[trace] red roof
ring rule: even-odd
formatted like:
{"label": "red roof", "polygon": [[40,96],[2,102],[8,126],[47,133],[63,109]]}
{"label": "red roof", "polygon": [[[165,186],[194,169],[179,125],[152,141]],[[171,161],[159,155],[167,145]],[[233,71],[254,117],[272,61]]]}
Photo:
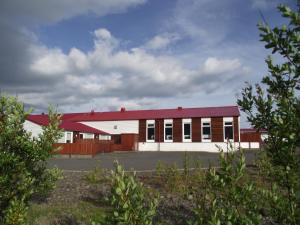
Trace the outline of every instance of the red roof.
{"label": "red roof", "polygon": [[[97,134],[102,134],[104,135],[109,134],[105,132],[91,127],[80,123],[69,121],[65,118],[71,118],[75,115],[70,114],[66,114],[63,116],[62,117],[62,121],[58,128],[60,128],[67,131],[77,131],[81,132]],[[49,122],[48,115],[44,115],[29,115],[26,119],[32,122],[33,122],[42,126],[47,126]]]}
{"label": "red roof", "polygon": [[223,106],[221,107],[216,107],[194,108],[183,108],[179,107],[175,109],[167,109],[145,110],[135,110],[127,111],[123,108],[121,111],[107,112],[97,112],[81,113],[80,115],[76,116],[70,118],[71,121],[108,121],[127,120],[150,119],[165,119],[178,118],[209,117],[226,117],[239,116],[240,114],[238,106]]}

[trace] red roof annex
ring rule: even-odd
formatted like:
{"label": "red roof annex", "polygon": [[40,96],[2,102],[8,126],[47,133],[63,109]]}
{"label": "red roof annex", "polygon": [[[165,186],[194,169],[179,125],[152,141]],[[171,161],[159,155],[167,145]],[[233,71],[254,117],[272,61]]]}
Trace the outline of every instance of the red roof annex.
{"label": "red roof annex", "polygon": [[[73,115],[71,114],[73,113],[69,114],[65,114],[63,117],[62,115],[62,121],[58,128],[60,128],[67,131],[77,131],[87,133],[100,134],[104,135],[108,135],[108,133],[85,125],[80,123],[70,121],[65,118],[71,119]],[[28,120],[42,126],[47,126],[49,122],[48,115],[30,115],[27,117],[27,121]]]}
{"label": "red roof annex", "polygon": [[145,110],[134,110],[126,111],[124,107],[120,111],[108,112],[97,112],[81,113],[78,115],[70,118],[69,120],[74,121],[107,121],[128,120],[151,119],[165,119],[180,118],[184,118],[203,117],[201,118],[210,117],[227,117],[240,116],[240,114],[238,106],[224,106],[220,107],[216,107],[194,108],[185,108],[179,107],[175,109],[167,109]]}

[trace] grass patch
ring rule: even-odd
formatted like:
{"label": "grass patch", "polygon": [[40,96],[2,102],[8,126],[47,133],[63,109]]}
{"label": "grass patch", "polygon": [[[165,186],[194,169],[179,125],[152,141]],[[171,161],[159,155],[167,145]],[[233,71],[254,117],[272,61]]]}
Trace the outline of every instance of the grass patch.
{"label": "grass patch", "polygon": [[102,208],[93,204],[88,202],[81,201],[72,205],[68,204],[68,205],[62,203],[53,205],[45,204],[32,204],[29,209],[28,216],[28,220],[29,224],[36,225],[62,225],[73,224],[71,225],[82,224],[87,225],[92,224],[91,221],[103,222],[108,209]]}

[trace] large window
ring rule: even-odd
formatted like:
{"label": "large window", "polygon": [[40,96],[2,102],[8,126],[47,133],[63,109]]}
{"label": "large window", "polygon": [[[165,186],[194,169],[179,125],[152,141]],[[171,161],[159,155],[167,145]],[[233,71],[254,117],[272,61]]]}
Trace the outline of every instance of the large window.
{"label": "large window", "polygon": [[172,142],[173,140],[173,121],[171,120],[165,120],[164,123],[164,141],[167,142]]}
{"label": "large window", "polygon": [[182,123],[183,129],[182,127],[183,133],[183,142],[190,142],[191,140],[191,119],[183,119]]}
{"label": "large window", "polygon": [[224,141],[226,142],[228,140],[233,140],[234,136],[233,138],[234,135],[233,128],[233,119],[231,118],[224,118]]}
{"label": "large window", "polygon": [[202,135],[202,142],[211,142],[211,119],[209,118],[203,118],[201,119]]}
{"label": "large window", "polygon": [[155,140],[155,121],[153,120],[148,120],[147,123],[147,133],[146,131],[147,135],[146,133],[147,137],[147,141],[150,142],[154,142]]}

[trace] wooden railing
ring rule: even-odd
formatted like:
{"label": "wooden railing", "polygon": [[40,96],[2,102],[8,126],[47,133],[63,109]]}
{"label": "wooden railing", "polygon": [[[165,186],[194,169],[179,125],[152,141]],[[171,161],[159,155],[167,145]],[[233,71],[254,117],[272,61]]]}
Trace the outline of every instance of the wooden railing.
{"label": "wooden railing", "polygon": [[138,138],[137,134],[121,134],[121,143],[116,143],[112,140],[85,139],[80,139],[75,141],[77,142],[73,143],[60,143],[54,144],[54,148],[60,148],[58,151],[53,154],[72,155],[91,155],[93,156],[99,153],[104,153],[116,151],[133,151],[137,150],[138,145],[137,140],[138,142]]}

